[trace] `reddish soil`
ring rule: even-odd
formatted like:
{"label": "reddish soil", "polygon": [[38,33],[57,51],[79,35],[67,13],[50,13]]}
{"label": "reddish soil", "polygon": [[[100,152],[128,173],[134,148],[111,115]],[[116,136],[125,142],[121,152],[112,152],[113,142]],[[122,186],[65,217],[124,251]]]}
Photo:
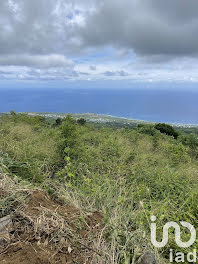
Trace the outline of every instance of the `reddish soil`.
{"label": "reddish soil", "polygon": [[[89,212],[88,214],[84,214],[77,208],[73,206],[65,206],[61,203],[53,200],[44,191],[34,190],[22,207],[16,209],[11,216],[13,222],[12,231],[10,234],[10,242],[3,247],[0,247],[0,263],[5,264],[53,264],[57,263],[64,264],[66,263],[71,264],[77,264],[92,263],[93,255],[100,254],[94,246],[93,240],[96,240],[102,228],[103,215],[99,212]],[[0,192],[1,198],[7,194]]]}

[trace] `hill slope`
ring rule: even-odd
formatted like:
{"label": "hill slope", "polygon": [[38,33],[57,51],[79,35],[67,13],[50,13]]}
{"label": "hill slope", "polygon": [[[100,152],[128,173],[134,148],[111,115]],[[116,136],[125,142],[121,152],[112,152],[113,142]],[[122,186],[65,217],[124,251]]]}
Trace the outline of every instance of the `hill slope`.
{"label": "hill slope", "polygon": [[[150,240],[150,216],[155,215],[157,219],[157,224],[159,235],[162,228],[167,221],[186,221],[198,227],[197,213],[198,195],[198,139],[196,135],[188,135],[180,134],[177,139],[161,133],[152,126],[140,126],[133,129],[128,128],[116,129],[95,126],[89,124],[81,125],[69,116],[59,125],[51,125],[44,119],[39,117],[13,114],[12,116],[5,116],[0,119],[0,170],[3,175],[8,175],[3,182],[7,184],[3,191],[3,196],[13,178],[20,182],[25,179],[32,187],[19,187],[15,189],[24,191],[16,191],[17,199],[24,201],[21,212],[27,214],[26,208],[30,207],[30,218],[38,224],[31,214],[34,210],[34,215],[39,212],[38,218],[42,219],[43,214],[49,213],[48,204],[57,204],[57,208],[63,206],[66,211],[69,205],[74,211],[73,220],[59,215],[59,209],[50,211],[49,217],[55,217],[55,222],[59,220],[68,222],[67,231],[75,224],[75,210],[81,212],[79,220],[82,224],[82,236],[76,242],[87,246],[88,254],[93,254],[93,263],[108,263],[130,264],[135,262],[139,255],[147,251],[154,252],[158,263],[164,263],[168,261],[170,248],[176,251],[181,251],[174,242],[174,233],[170,233],[169,242],[164,249],[155,249]],[[1,217],[18,212],[19,207],[13,206],[15,199],[15,194],[10,191],[9,195],[1,200]],[[96,231],[87,232],[85,226],[89,225],[89,216],[91,212],[101,212],[102,217],[96,225],[100,224],[98,236]],[[183,240],[189,240],[189,233],[182,232]],[[41,239],[39,246],[43,247],[45,240]],[[73,235],[80,231],[74,226]],[[36,201],[31,208],[31,199]],[[58,243],[52,250],[57,250]],[[39,192],[29,190],[36,188]],[[88,242],[94,240],[92,246]],[[196,241],[192,249],[198,245]],[[62,206],[57,200],[63,201]],[[36,195],[29,199],[32,193]],[[26,190],[30,196],[26,197]],[[60,249],[57,254],[62,254]],[[31,237],[35,238],[30,231]],[[78,259],[79,263],[84,262]],[[97,236],[96,241],[93,236]],[[47,198],[47,202],[43,203]]]}
{"label": "hill slope", "polygon": [[[46,192],[37,188],[32,188],[26,184],[19,182],[16,178],[12,179],[5,175],[0,174],[0,187],[1,209],[6,211],[2,214],[9,214],[11,221],[0,233],[0,262],[7,264],[16,263],[14,264],[47,263],[58,263],[63,264],[68,263],[96,263],[96,257],[103,254],[98,252],[96,247],[102,228],[102,221],[103,217],[100,212],[84,212],[74,206],[68,205],[64,205],[64,201],[57,198],[52,200]],[[95,245],[93,242],[95,239]]]}

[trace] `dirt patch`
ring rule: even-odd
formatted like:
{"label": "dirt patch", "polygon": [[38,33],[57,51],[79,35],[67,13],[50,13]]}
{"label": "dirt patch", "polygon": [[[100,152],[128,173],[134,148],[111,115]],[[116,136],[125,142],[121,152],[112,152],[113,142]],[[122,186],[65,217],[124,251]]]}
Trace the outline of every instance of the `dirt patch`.
{"label": "dirt patch", "polygon": [[40,209],[45,208],[43,209],[47,209],[59,214],[59,215],[67,217],[74,217],[74,218],[78,215],[80,215],[80,210],[77,208],[73,206],[68,206],[64,205],[60,202],[51,200],[48,194],[45,192],[37,190],[36,190],[30,195],[29,199],[28,203],[27,201],[25,212],[32,216],[32,217],[36,217],[39,213]]}
{"label": "dirt patch", "polygon": [[35,263],[33,264],[40,263],[45,264],[49,263],[48,258],[49,258],[48,254],[39,247],[35,245],[29,244],[29,245],[24,243],[20,243],[16,245],[14,245],[6,252],[7,253],[2,255],[1,262],[7,264],[14,263],[18,264],[19,263]]}
{"label": "dirt patch", "polygon": [[35,190],[27,197],[25,202],[19,208],[12,212],[11,216],[12,220],[12,231],[10,234],[10,243],[3,247],[0,247],[0,263],[7,264],[53,264],[58,263],[62,264],[66,263],[70,264],[75,263],[81,264],[88,263],[86,264],[92,263],[93,255],[101,256],[101,252],[95,247],[93,241],[99,237],[102,227],[103,215],[99,212],[93,212],[85,213],[73,206],[65,206],[61,203],[52,200],[45,191]]}
{"label": "dirt patch", "polygon": [[5,191],[1,188],[0,189],[0,199],[4,199],[7,195],[7,192]]}

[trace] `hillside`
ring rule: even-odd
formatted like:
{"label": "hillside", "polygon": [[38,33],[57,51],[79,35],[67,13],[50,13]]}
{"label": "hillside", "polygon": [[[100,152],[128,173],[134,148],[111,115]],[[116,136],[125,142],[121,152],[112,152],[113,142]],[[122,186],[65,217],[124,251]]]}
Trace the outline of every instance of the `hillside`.
{"label": "hillside", "polygon": [[[98,114],[90,113],[81,113],[77,114],[71,113],[72,114],[68,114],[71,116],[76,120],[82,118],[84,118],[87,122],[88,123],[100,126],[104,126],[116,128],[121,128],[126,127],[133,128],[137,126],[139,124],[149,124],[153,125],[155,123],[141,120],[130,119],[121,117],[117,117],[109,115]],[[31,116],[42,116],[46,118],[50,123],[54,123],[57,118],[64,119],[67,115],[66,113],[50,113],[46,112],[46,113],[42,112],[38,113],[30,112],[25,113]],[[194,124],[169,124],[171,125],[176,129],[182,132],[187,133],[191,133],[198,134],[198,125]],[[5,113],[0,113],[0,116],[5,115]]]}
{"label": "hillside", "polygon": [[[18,264],[23,263],[58,263],[62,264],[69,263],[91,263],[95,262],[98,254],[96,247],[97,242],[102,230],[102,221],[103,217],[100,212],[84,212],[76,207],[70,205],[66,205],[64,199],[49,196],[46,191],[31,186],[26,183],[19,182],[16,177],[11,179],[7,176],[2,174],[0,176],[0,184],[1,209],[10,214],[12,222],[9,225],[9,231],[11,234],[4,232],[3,237],[0,232],[1,241],[0,262],[7,264],[14,263]],[[3,202],[7,201],[6,207]],[[93,244],[94,239],[96,244]]]}
{"label": "hillside", "polygon": [[[136,126],[138,124],[149,124],[149,122],[147,122],[139,120],[135,120],[107,115],[103,115],[91,113],[77,114],[75,114],[71,113],[70,115],[76,120],[82,118],[86,120],[86,122],[92,124],[100,126],[117,127],[117,128],[121,127],[125,127],[127,126],[132,128]],[[57,113],[26,113],[31,116],[34,116],[38,115],[43,116],[47,119],[52,122],[58,118],[60,118],[62,119],[67,116],[67,114]]]}
{"label": "hillside", "polygon": [[[0,260],[6,263],[31,263],[29,259],[36,249],[37,257],[32,263],[76,263],[127,264],[136,263],[145,252],[153,252],[158,263],[168,263],[169,250],[181,251],[174,242],[174,233],[170,233],[169,242],[163,250],[154,248],[150,240],[150,217],[154,214],[157,218],[158,233],[160,238],[160,232],[167,221],[187,221],[198,227],[197,213],[198,195],[198,137],[194,134],[185,134],[181,131],[176,138],[160,132],[153,124],[140,123],[132,128],[123,126],[115,128],[75,121],[70,115],[59,122],[50,122],[42,116],[19,114],[12,112],[11,115],[5,115],[0,118],[0,198],[0,218],[9,216],[13,224],[9,237],[0,248]],[[189,234],[183,230],[182,235],[184,240],[189,240]],[[86,118],[81,115],[75,119]],[[192,249],[198,247],[196,242]]]}

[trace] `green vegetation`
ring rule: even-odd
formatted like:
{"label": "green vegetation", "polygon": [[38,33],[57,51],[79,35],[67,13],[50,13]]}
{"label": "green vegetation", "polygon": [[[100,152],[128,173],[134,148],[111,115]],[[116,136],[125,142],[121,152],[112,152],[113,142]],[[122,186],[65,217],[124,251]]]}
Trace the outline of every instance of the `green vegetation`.
{"label": "green vegetation", "polygon": [[160,132],[170,136],[173,136],[176,140],[179,135],[179,133],[171,126],[167,124],[161,123],[159,123],[155,125],[155,129],[159,130]]}
{"label": "green vegetation", "polygon": [[[71,198],[71,202],[86,210],[101,210],[104,215],[104,228],[102,235],[106,241],[106,245],[100,245],[100,250],[108,255],[108,262],[100,263],[113,263],[128,264],[133,263],[135,257],[147,250],[155,252],[158,263],[165,263],[168,258],[170,248],[181,251],[174,242],[174,232],[170,232],[169,242],[165,249],[155,251],[150,241],[150,216],[157,216],[158,240],[162,239],[162,228],[167,221],[186,221],[198,228],[198,180],[197,176],[198,170],[198,139],[197,135],[179,133],[170,126],[164,124],[152,125],[139,125],[132,129],[127,127],[118,129],[94,126],[81,121],[76,121],[69,115],[62,120],[57,120],[55,125],[47,122],[45,118],[38,116],[31,117],[25,114],[17,114],[12,111],[11,115],[3,115],[0,119],[0,153],[1,171],[11,176],[15,175],[20,178],[28,180],[32,184],[42,186],[52,195],[66,195]],[[182,230],[182,240],[188,240],[190,234]],[[197,241],[192,248],[193,249],[198,246]]]}
{"label": "green vegetation", "polygon": [[81,125],[85,125],[86,124],[86,120],[83,118],[79,118],[78,120],[77,118],[77,123]]}

